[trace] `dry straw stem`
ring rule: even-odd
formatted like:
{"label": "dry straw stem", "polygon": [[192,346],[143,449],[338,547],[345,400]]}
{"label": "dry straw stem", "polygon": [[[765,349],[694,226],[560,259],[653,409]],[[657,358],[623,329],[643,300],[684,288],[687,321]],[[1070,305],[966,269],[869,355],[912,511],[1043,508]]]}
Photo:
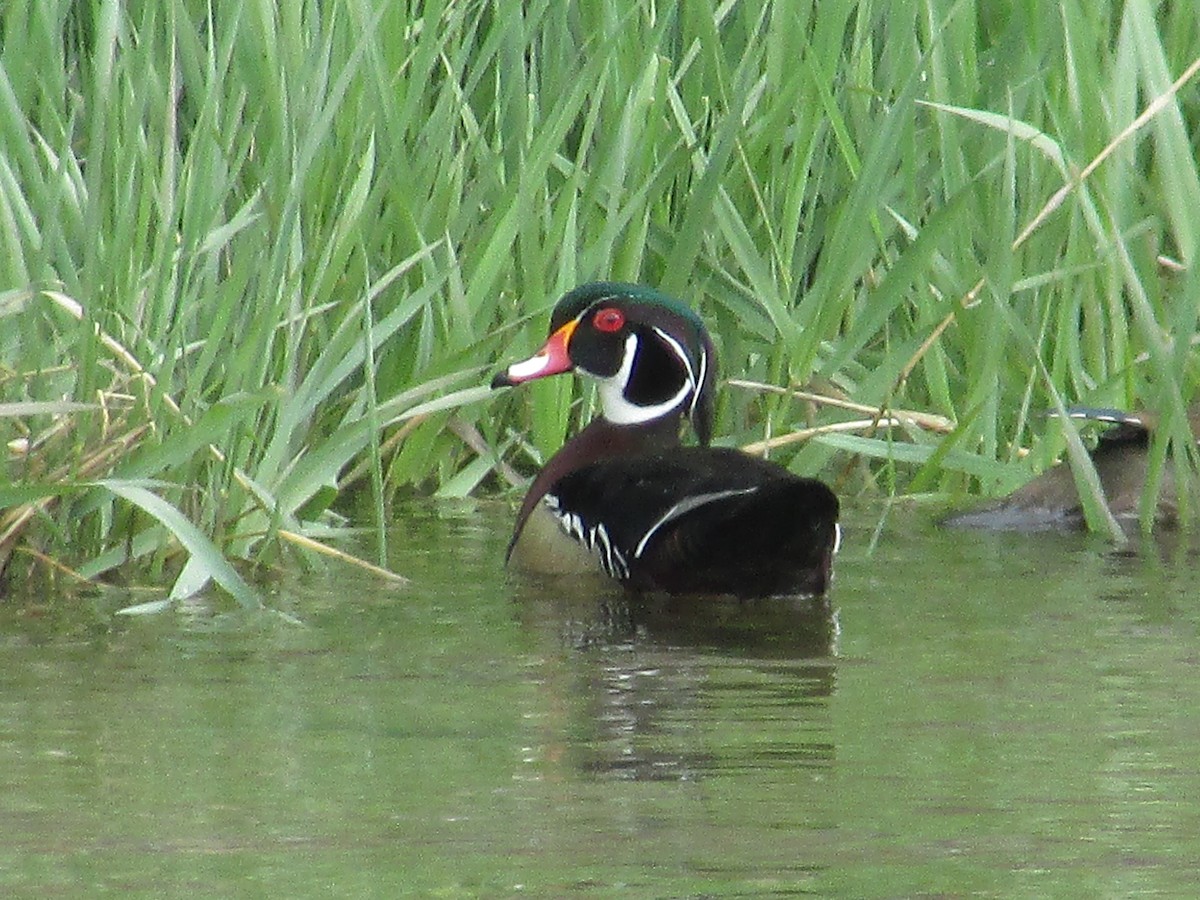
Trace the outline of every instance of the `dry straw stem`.
{"label": "dry straw stem", "polygon": [[742,451],[753,454],[762,454],[771,450],[803,442],[822,435],[835,433],[872,432],[880,427],[916,427],[944,434],[952,431],[956,424],[944,416],[909,410],[879,410],[874,406],[814,392],[788,388],[742,379],[728,379],[729,386],[777,394],[796,399],[870,415],[869,419],[850,420],[799,429],[745,445]]}
{"label": "dry straw stem", "polygon": [[[63,465],[49,475],[46,482],[53,484],[65,481],[69,478],[85,479],[112,465],[138,443],[149,430],[149,425],[140,425],[117,438],[110,440],[83,461]],[[17,540],[25,528],[38,514],[49,510],[58,499],[56,495],[49,495],[8,510],[0,519],[0,572],[10,556]],[[81,575],[75,577],[87,581]]]}
{"label": "dry straw stem", "polygon": [[1152,100],[1141,113],[1086,166],[1081,170],[1079,174],[1056,192],[1013,242],[1013,250],[1018,249],[1051,214],[1059,208],[1069,194],[1078,187],[1121,145],[1149,122],[1171,102],[1180,89],[1200,71],[1200,56],[1186,68],[1167,91]]}
{"label": "dry straw stem", "polygon": [[409,579],[389,570],[373,564],[360,558],[322,543],[310,537],[285,529],[279,529],[277,533],[281,538],[307,550],[315,552],[362,569],[376,576],[400,585],[406,585],[410,583]]}
{"label": "dry straw stem", "polygon": [[[51,477],[50,483],[93,475],[134,448],[151,429],[149,424],[137,428],[114,441],[110,441],[80,466],[63,467]],[[46,497],[10,511],[0,521],[0,565],[5,560],[19,534],[38,512],[48,509],[56,498]],[[295,544],[367,570],[393,581],[408,583],[403,577],[345,552],[334,549],[314,539],[281,530],[278,534]],[[157,386],[157,381],[131,350],[96,324],[94,330],[99,341],[129,372],[132,377],[140,379],[150,388]],[[41,290],[41,294],[78,321],[83,321],[86,311],[81,303],[58,290]],[[194,424],[170,395],[162,391],[163,400],[170,412],[190,427]],[[243,471],[235,470],[234,477],[251,497],[258,498],[250,479]],[[225,455],[216,445],[209,443],[206,449],[219,464],[226,461]]]}
{"label": "dry straw stem", "polygon": [[[765,394],[775,394],[824,406],[847,410],[852,413],[864,413],[875,417],[878,424],[890,427],[903,425],[912,426],[947,435],[954,430],[954,422],[943,415],[919,412],[915,409],[879,409],[869,403],[859,403],[840,397],[792,388],[782,388],[778,385],[755,382],[741,378],[729,378],[726,383],[733,388],[761,391]],[[755,453],[757,449],[767,449],[797,443],[805,438],[795,438],[791,434],[803,434],[808,437],[834,432],[856,431],[859,427],[868,427],[858,423],[855,428],[845,427],[852,422],[834,422],[835,427],[822,426],[803,428],[799,431],[751,444],[745,449]]]}
{"label": "dry straw stem", "polygon": [[[872,415],[873,418],[838,422],[796,430],[785,434],[750,443],[742,447],[743,451],[750,454],[761,454],[771,450],[806,441],[822,435],[838,433],[871,432],[880,427],[898,427],[909,423],[904,420],[894,417],[880,417]],[[872,406],[871,413],[876,412]]]}
{"label": "dry straw stem", "polygon": [[[1055,193],[1021,231],[1011,245],[1014,251],[1020,248],[1063,203],[1068,196],[1076,190],[1122,145],[1148,124],[1157,115],[1166,108],[1184,86],[1200,72],[1200,57],[1197,57],[1170,86],[1167,90],[1150,101],[1139,115],[1108,144],[1081,170]],[[955,320],[958,310],[953,308],[935,328],[902,369],[895,382],[891,394],[900,389],[917,365],[949,325]],[[966,309],[974,305],[987,280],[983,275],[959,301],[959,308]],[[886,404],[878,410],[881,417],[886,409]]]}

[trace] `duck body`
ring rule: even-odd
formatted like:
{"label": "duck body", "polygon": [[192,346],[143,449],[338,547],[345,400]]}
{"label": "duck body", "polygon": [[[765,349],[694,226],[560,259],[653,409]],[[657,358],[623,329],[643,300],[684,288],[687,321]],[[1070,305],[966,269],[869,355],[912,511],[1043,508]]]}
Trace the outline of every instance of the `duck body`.
{"label": "duck body", "polygon": [[[508,556],[514,565],[537,572],[598,571],[634,590],[748,597],[823,593],[828,587],[839,535],[837,497],[820,481],[799,477],[777,464],[730,449],[709,447],[716,354],[700,321],[689,309],[643,286],[594,282],[568,293],[556,306],[547,343],[533,358],[511,366],[493,382],[498,387],[575,369],[599,382],[602,415],[569,440],[535,477],[519,509]],[[680,429],[686,419],[701,439],[701,446],[681,446]]]}
{"label": "duck body", "polygon": [[[1074,418],[1103,422],[1112,426],[1102,433],[1090,455],[1110,510],[1118,521],[1137,520],[1148,473],[1149,446],[1155,419],[1146,413],[1130,413],[1107,408],[1070,407],[1067,414]],[[941,521],[942,526],[1016,531],[1069,530],[1086,528],[1086,521],[1070,466],[1061,464],[1048,470],[1007,496],[973,510],[952,514]],[[1177,514],[1177,502],[1173,473],[1169,465],[1164,471],[1155,519],[1169,523]],[[1191,424],[1195,434],[1197,420]]]}
{"label": "duck body", "polygon": [[733,449],[690,446],[656,454],[613,458],[574,470],[555,483],[544,499],[566,532],[593,549],[607,574],[638,590],[696,594],[788,595],[824,593],[837,543],[837,504],[832,492],[819,481],[797,477],[781,467]]}

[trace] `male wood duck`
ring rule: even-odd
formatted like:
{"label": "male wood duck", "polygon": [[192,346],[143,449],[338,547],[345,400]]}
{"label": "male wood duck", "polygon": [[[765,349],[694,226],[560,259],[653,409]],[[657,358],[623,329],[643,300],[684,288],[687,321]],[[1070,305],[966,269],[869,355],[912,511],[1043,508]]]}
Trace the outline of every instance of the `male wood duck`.
{"label": "male wood duck", "polygon": [[[599,568],[631,589],[684,594],[755,596],[818,594],[827,590],[839,537],[837,497],[822,482],[794,475],[777,464],[728,448],[710,447],[717,354],[698,315],[681,303],[645,286],[602,282],[584,284],[563,296],[552,313],[548,340],[537,354],[498,373],[492,387],[509,386],[573,370],[597,381],[602,414],[564,444],[533,480],[518,513],[507,557],[523,569],[541,572],[572,572]],[[701,446],[681,446],[680,429],[684,418],[692,425]]]}
{"label": "male wood duck", "polygon": [[[1108,423],[1111,427],[1100,435],[1097,445],[1090,454],[1111,512],[1119,520],[1137,519],[1147,476],[1150,436],[1157,419],[1149,413],[1129,413],[1107,408],[1068,407],[1070,417]],[[954,514],[942,520],[944,526],[1007,530],[1079,529],[1087,526],[1070,466],[1063,464],[1049,469],[1027,484],[1005,497],[974,510]],[[1164,469],[1156,514],[1157,520],[1170,522],[1177,512],[1173,467],[1169,465]],[[1189,421],[1193,435],[1200,434],[1200,405],[1189,410]]]}

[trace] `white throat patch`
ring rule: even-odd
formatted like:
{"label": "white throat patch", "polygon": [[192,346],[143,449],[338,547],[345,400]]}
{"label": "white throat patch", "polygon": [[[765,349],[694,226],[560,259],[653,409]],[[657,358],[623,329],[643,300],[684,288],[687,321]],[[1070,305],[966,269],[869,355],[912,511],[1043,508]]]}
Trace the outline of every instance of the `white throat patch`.
{"label": "white throat patch", "polygon": [[655,327],[656,334],[663,339],[678,357],[687,374],[686,379],[676,394],[663,402],[652,406],[639,406],[626,399],[623,392],[628,382],[639,348],[639,337],[631,333],[626,339],[624,353],[620,369],[613,375],[606,378],[596,378],[604,418],[613,423],[623,425],[644,423],[658,418],[671,412],[681,406],[688,394],[697,390],[697,383],[686,353],[677,341]]}

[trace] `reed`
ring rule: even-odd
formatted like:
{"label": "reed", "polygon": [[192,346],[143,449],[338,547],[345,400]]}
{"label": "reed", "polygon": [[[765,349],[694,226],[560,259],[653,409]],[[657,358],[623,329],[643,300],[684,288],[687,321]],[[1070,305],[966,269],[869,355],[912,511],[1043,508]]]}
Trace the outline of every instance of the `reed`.
{"label": "reed", "polygon": [[[392,500],[412,493],[459,496],[493,493],[556,447],[584,408],[564,378],[509,398],[484,388],[496,363],[534,348],[554,299],[571,286],[595,277],[650,282],[693,303],[713,326],[726,375],[771,386],[810,387],[883,411],[902,409],[945,417],[949,432],[897,415],[893,427],[788,440],[797,429],[853,415],[747,386],[723,389],[717,430],[725,442],[760,442],[793,468],[838,479],[843,492],[947,493],[1012,487],[1062,450],[1040,413],[1063,401],[1162,409],[1174,442],[1187,444],[1183,408],[1195,393],[1200,182],[1196,161],[1200,23],[1189,4],[886,2],[482,2],[9,0],[0,7],[0,423],[7,445],[0,483],[0,563],[12,581],[54,563],[87,578],[170,579],[177,597],[214,580],[247,606],[260,602],[239,563],[270,565],[339,534],[350,494],[364,496],[382,567]],[[1165,440],[1156,443],[1156,467],[1168,465]]]}

